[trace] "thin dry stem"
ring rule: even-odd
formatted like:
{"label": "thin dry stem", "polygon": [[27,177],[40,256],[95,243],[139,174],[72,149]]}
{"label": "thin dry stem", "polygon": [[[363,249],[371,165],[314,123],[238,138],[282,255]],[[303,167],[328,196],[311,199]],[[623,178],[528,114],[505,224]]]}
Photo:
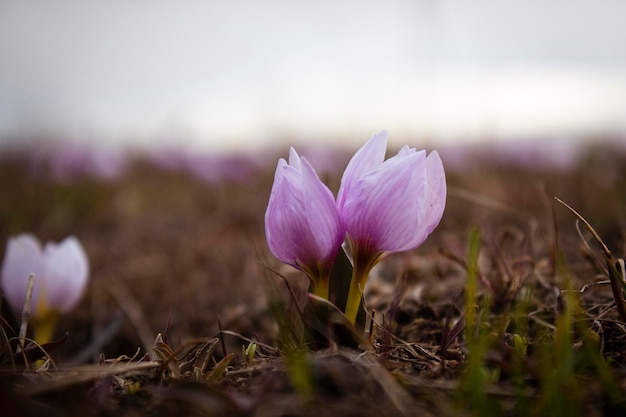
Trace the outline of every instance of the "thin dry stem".
{"label": "thin dry stem", "polygon": [[610,251],[598,234],[588,221],[573,208],[569,205],[557,197],[554,197],[556,201],[557,201],[563,205],[575,215],[585,226],[589,232],[593,235],[596,240],[601,246],[603,251],[607,257],[613,257]]}
{"label": "thin dry stem", "polygon": [[128,289],[120,282],[117,282],[111,286],[111,291],[120,306],[134,326],[145,350],[149,354],[151,351],[153,344],[153,334],[148,321],[140,304]]}
{"label": "thin dry stem", "polygon": [[605,256],[611,287],[616,305],[619,315],[623,322],[626,322],[626,302],[624,298],[623,283],[624,276],[619,277],[619,273],[616,269],[614,260],[610,251],[593,227],[573,208],[555,196],[556,200],[572,212],[585,226],[601,246]]}
{"label": "thin dry stem", "polygon": [[22,312],[20,329],[19,334],[19,345],[24,357],[28,356],[26,354],[24,342],[26,338],[28,325],[30,318],[31,302],[33,289],[34,287],[35,275],[31,273],[28,278],[26,295],[24,304]]}

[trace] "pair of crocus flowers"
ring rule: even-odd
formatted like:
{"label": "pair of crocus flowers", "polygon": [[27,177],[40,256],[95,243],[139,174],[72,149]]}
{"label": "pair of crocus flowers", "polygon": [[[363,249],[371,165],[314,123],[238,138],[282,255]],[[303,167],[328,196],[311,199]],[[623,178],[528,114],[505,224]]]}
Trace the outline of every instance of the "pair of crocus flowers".
{"label": "pair of crocus flowers", "polygon": [[328,299],[330,273],[337,255],[345,240],[347,252],[353,264],[353,269],[345,314],[354,324],[360,304],[361,294],[371,269],[382,259],[390,254],[414,249],[421,245],[442,219],[446,198],[446,181],[442,162],[436,150],[427,156],[424,150],[418,151],[405,145],[396,155],[386,160],[387,132],[383,131],[373,137],[355,153],[345,170],[336,200],[308,161],[291,148],[288,163],[283,159],[279,160],[265,217],[265,230],[268,247],[277,259],[302,271],[311,279],[313,294]]}
{"label": "pair of crocus flowers", "polygon": [[26,298],[29,276],[34,274],[34,283],[31,297],[30,312],[31,323],[34,329],[36,341],[41,344],[50,341],[59,316],[72,310],[80,300],[88,283],[89,263],[83,247],[75,237],[71,236],[58,243],[48,242],[43,247],[37,238],[30,234],[21,234],[8,240],[1,273],[1,283],[4,296],[14,310],[18,312],[22,310]]}

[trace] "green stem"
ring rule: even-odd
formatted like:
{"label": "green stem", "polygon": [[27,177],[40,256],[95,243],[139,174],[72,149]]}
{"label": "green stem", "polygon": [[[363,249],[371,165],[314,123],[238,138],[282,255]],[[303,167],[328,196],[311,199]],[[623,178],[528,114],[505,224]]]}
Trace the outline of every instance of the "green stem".
{"label": "green stem", "polygon": [[350,287],[346,303],[345,312],[346,317],[350,320],[352,324],[355,324],[361,304],[361,298],[364,287],[371,270],[378,262],[382,257],[382,253],[373,253],[369,251],[361,251],[357,248],[353,253],[354,259],[354,265]]}
{"label": "green stem", "polygon": [[330,273],[317,277],[312,280],[313,292],[315,295],[327,300],[329,299],[329,291]]}
{"label": "green stem", "polygon": [[358,272],[357,268],[354,269],[346,304],[345,314],[352,324],[355,324],[361,302],[361,296],[362,290],[369,274],[369,271]]}
{"label": "green stem", "polygon": [[43,316],[33,321],[32,326],[33,326],[34,338],[37,343],[41,345],[52,341],[54,333],[59,317],[57,313],[50,311],[51,312],[46,312]]}

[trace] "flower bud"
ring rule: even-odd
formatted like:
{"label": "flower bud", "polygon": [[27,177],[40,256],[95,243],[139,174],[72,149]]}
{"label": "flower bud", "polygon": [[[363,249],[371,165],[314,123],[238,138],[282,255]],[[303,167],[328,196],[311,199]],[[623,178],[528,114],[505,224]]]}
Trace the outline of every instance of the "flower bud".
{"label": "flower bud", "polygon": [[404,146],[397,155],[384,161],[388,134],[384,131],[373,137],[355,153],[343,174],[337,202],[346,230],[347,241],[352,257],[354,269],[346,305],[346,314],[353,323],[356,319],[363,289],[370,270],[384,257],[392,253],[411,250],[420,246],[439,223],[443,214],[446,198],[446,182],[442,161],[436,151],[426,157],[426,152]]}
{"label": "flower bud", "polygon": [[51,312],[60,313],[66,313],[75,307],[81,298],[87,284],[89,268],[88,261],[83,248],[77,239],[72,236],[67,238],[58,244],[49,242],[42,248],[40,243],[33,235],[23,234],[9,239],[6,249],[2,270],[1,282],[3,291],[8,302],[14,310],[21,310],[26,298],[27,285],[30,274],[34,274],[35,278],[31,302],[30,316],[35,320]]}
{"label": "flower bud", "polygon": [[267,242],[270,250],[276,258],[305,272],[313,281],[315,294],[328,298],[327,289],[330,269],[344,239],[344,228],[332,193],[321,181],[313,168],[305,158],[301,158],[292,147],[288,163],[283,159],[279,160],[269,201],[265,216],[265,229]]}
{"label": "flower bud", "polygon": [[414,249],[420,245],[441,221],[446,199],[446,188],[445,175],[442,162],[436,151],[427,156],[425,151],[418,151],[407,146],[403,147],[397,155],[385,161],[387,135],[384,131],[373,137],[353,156],[344,173],[338,197],[338,206],[345,224],[348,241],[353,249],[378,257],[393,253]]}

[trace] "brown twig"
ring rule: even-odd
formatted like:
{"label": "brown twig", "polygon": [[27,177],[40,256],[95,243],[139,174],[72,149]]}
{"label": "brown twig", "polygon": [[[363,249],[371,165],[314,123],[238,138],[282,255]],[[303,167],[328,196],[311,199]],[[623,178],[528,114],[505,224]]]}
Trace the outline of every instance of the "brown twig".
{"label": "brown twig", "polygon": [[34,287],[35,275],[31,273],[28,278],[26,295],[21,317],[21,322],[19,334],[19,345],[22,352],[25,358],[27,357],[24,342],[26,338],[28,325],[30,318],[31,302],[33,289]]}
{"label": "brown twig", "polygon": [[562,204],[576,216],[585,226],[601,247],[604,254],[607,265],[609,278],[613,295],[619,315],[623,322],[626,322],[626,302],[624,298],[623,285],[623,276],[620,277],[615,265],[612,254],[593,227],[574,209],[566,203],[555,196],[555,200]]}
{"label": "brown twig", "polygon": [[146,352],[150,355],[153,345],[154,337],[153,332],[142,307],[127,287],[120,282],[117,282],[109,288],[111,292],[121,308],[134,326],[137,333]]}

